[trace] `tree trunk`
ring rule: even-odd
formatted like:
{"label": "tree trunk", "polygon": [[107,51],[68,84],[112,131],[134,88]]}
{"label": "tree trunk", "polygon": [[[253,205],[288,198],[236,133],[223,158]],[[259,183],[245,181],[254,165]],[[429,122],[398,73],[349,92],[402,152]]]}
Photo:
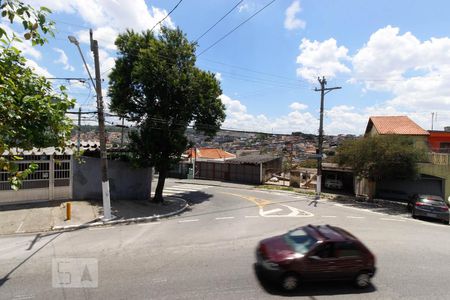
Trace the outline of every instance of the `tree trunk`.
{"label": "tree trunk", "polygon": [[167,174],[167,168],[163,167],[159,170],[159,172],[158,183],[155,192],[155,194],[151,202],[156,203],[163,203],[164,199],[163,198],[163,192],[165,181]]}

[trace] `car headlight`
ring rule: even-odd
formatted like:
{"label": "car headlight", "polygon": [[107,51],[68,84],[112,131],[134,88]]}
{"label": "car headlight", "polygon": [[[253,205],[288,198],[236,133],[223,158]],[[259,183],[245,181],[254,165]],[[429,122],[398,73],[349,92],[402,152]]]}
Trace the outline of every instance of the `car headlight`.
{"label": "car headlight", "polygon": [[266,268],[272,270],[278,270],[279,268],[279,264],[276,263],[271,261],[265,260],[263,263]]}

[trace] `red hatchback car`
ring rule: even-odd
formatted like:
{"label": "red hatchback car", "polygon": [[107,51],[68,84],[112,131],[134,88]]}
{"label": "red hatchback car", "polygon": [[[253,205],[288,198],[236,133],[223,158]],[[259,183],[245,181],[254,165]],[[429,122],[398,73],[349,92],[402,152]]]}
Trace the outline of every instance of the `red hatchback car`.
{"label": "red hatchback car", "polygon": [[315,281],[344,280],[352,280],[360,288],[367,288],[370,284],[370,280],[374,275],[376,270],[375,263],[375,256],[353,235],[341,228],[328,225],[317,226],[307,225],[290,231],[285,234],[262,240],[257,247],[256,253],[257,259],[256,267],[263,275],[279,282],[284,289],[289,291],[298,288],[300,282]]}

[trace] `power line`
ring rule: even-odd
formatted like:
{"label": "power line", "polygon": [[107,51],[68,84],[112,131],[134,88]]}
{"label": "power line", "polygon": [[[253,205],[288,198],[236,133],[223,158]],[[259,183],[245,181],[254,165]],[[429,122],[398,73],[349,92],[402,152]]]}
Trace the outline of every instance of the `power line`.
{"label": "power line", "polygon": [[216,45],[235,31],[240,27],[246,23],[262,11],[276,1],[277,0],[273,0],[267,4],[262,8],[256,12],[248,18],[235,27],[226,34],[220,38],[215,42],[197,55],[197,57],[200,56],[207,51]]}
{"label": "power line", "polygon": [[169,17],[172,12],[176,9],[183,0],[180,0],[172,9],[166,16],[157,23],[151,28],[150,32],[152,32],[155,27],[160,24],[168,17]]}
{"label": "power line", "polygon": [[241,0],[223,16],[213,25],[207,29],[204,33],[195,40],[195,42],[199,42],[197,41],[199,40],[211,30],[226,17],[240,4],[245,0]]}

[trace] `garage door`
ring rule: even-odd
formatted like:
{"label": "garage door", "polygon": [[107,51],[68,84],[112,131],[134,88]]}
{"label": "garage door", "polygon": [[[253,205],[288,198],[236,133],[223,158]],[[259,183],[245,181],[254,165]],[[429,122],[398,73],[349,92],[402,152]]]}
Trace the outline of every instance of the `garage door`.
{"label": "garage door", "polygon": [[420,178],[417,180],[388,180],[377,182],[376,195],[377,198],[398,200],[402,200],[404,201],[408,200],[409,196],[413,194],[425,194],[436,195],[444,197],[443,182],[442,178],[426,175],[420,175]]}

